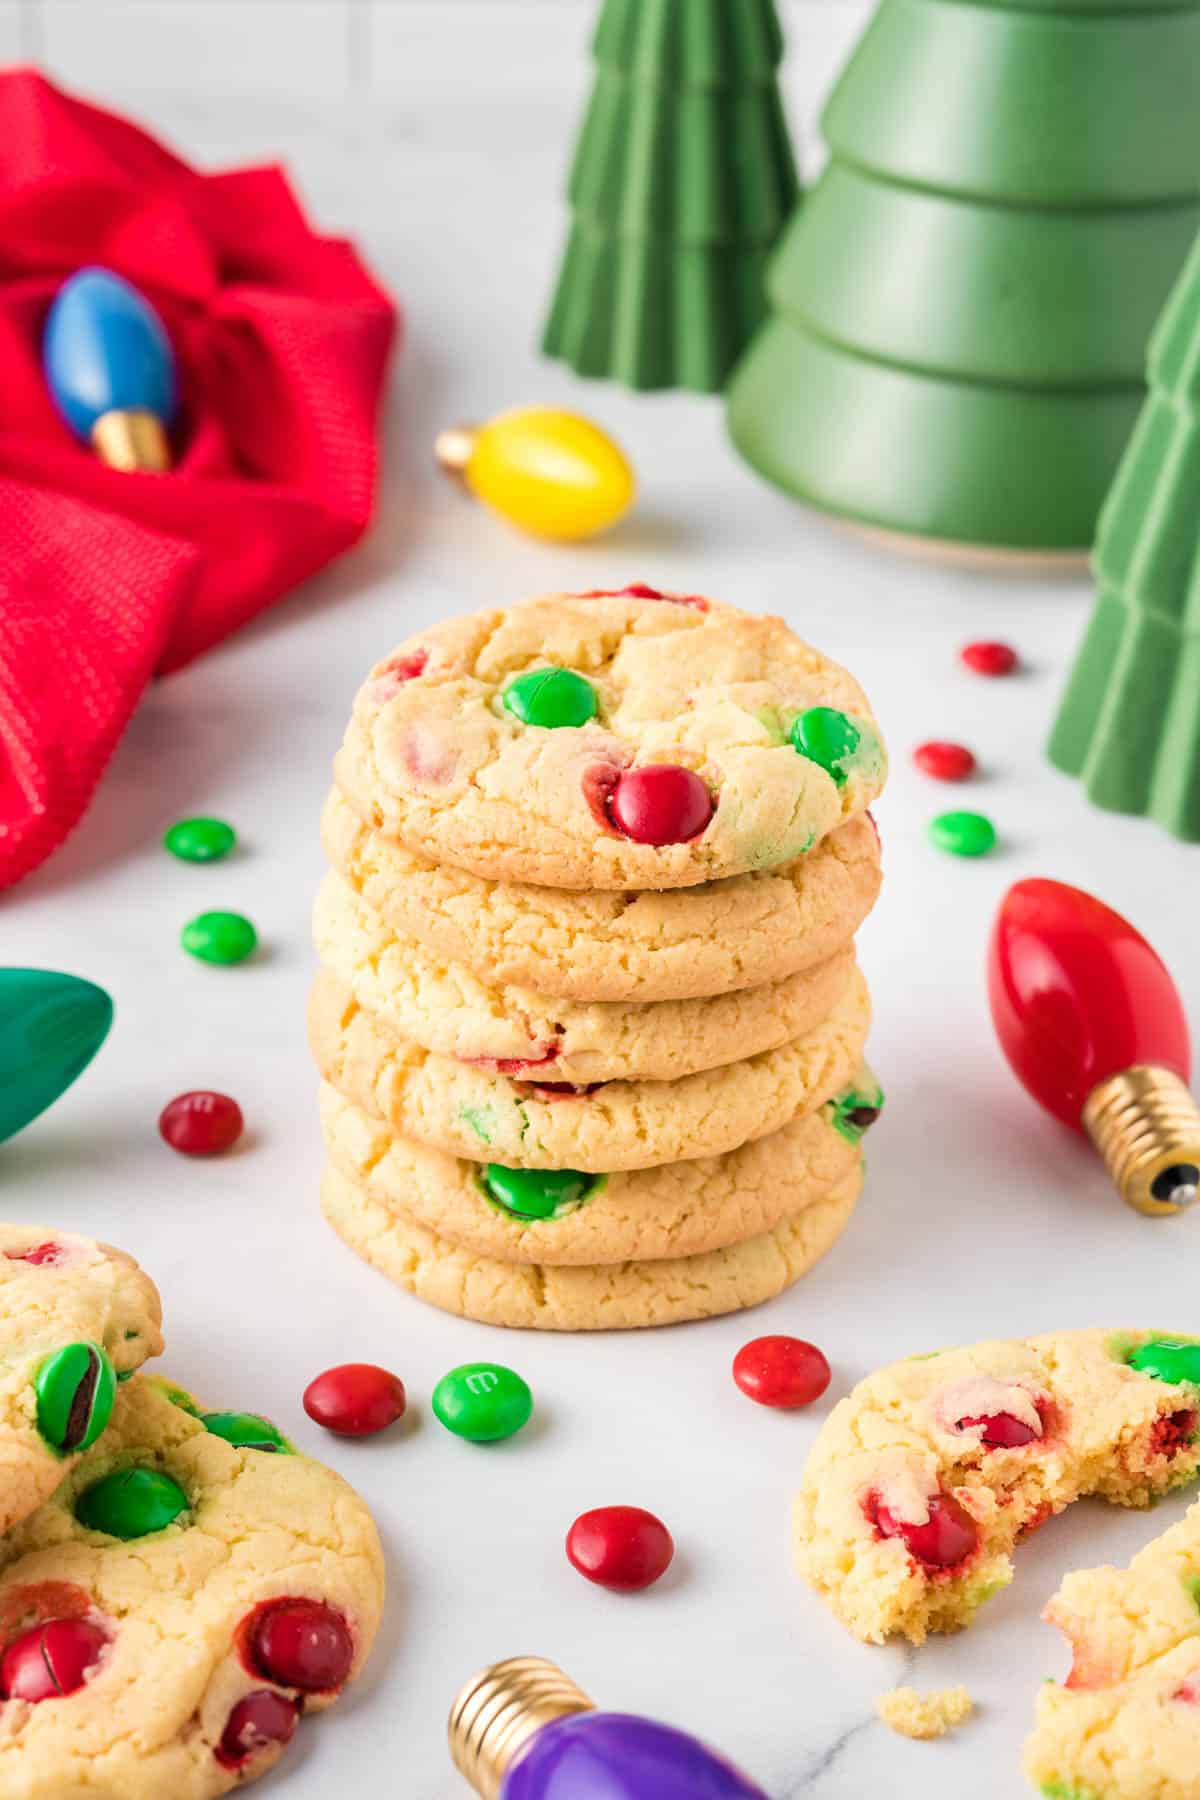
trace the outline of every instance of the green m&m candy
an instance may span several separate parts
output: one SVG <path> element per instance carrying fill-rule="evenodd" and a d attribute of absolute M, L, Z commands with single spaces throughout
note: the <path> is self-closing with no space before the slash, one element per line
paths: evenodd
<path fill-rule="evenodd" d="M 110 1359 L 101 1346 L 84 1340 L 61 1348 L 41 1364 L 34 1378 L 39 1433 L 52 1448 L 66 1455 L 90 1447 L 105 1429 L 111 1415 L 116 1391 L 116 1376 Z"/>
<path fill-rule="evenodd" d="M 291 1445 L 271 1422 L 259 1415 L 244 1412 L 226 1411 L 199 1414 L 200 1421 L 208 1431 L 236 1447 L 288 1454 L 292 1451 Z"/>
<path fill-rule="evenodd" d="M 531 1221 L 557 1218 L 577 1207 L 597 1185 L 596 1177 L 574 1170 L 554 1171 L 510 1168 L 497 1164 L 486 1164 L 479 1178 L 486 1194 L 500 1209 L 520 1219 Z"/>
<path fill-rule="evenodd" d="M 188 1507 L 188 1501 L 183 1489 L 170 1477 L 156 1470 L 135 1467 L 117 1471 L 99 1480 L 80 1494 L 76 1502 L 76 1518 L 85 1527 L 124 1540 L 132 1540 L 165 1529 Z"/>
<path fill-rule="evenodd" d="M 968 811 L 950 811 L 935 817 L 928 827 L 929 837 L 934 846 L 951 854 L 967 857 L 977 857 L 989 853 L 995 846 L 997 836 L 994 825 L 984 814 Z"/>
<path fill-rule="evenodd" d="M 883 1108 L 884 1098 L 882 1090 L 877 1086 L 869 1092 L 852 1087 L 842 1091 L 830 1104 L 831 1112 L 830 1118 L 835 1130 L 850 1143 L 858 1143 L 866 1131 L 876 1122 Z"/>
<path fill-rule="evenodd" d="M 503 693 L 504 708 L 522 723 L 543 728 L 580 727 L 597 715 L 596 691 L 587 679 L 571 670 L 559 668 L 543 668 L 526 672 L 512 680 Z"/>
<path fill-rule="evenodd" d="M 1155 1379 L 1172 1384 L 1188 1383 L 1200 1386 L 1200 1343 L 1173 1339 L 1154 1339 L 1138 1347 L 1128 1358 L 1129 1366 Z"/>
<path fill-rule="evenodd" d="M 226 821 L 205 817 L 194 817 L 177 821 L 165 833 L 163 843 L 168 852 L 182 860 L 192 862 L 208 862 L 220 859 L 232 850 L 236 842 L 236 832 Z"/>
<path fill-rule="evenodd" d="M 233 912 L 214 911 L 201 914 L 185 925 L 181 934 L 181 946 L 194 957 L 211 963 L 225 965 L 238 963 L 252 954 L 257 944 L 257 935 L 253 924 L 244 916 Z"/>
<path fill-rule="evenodd" d="M 862 742 L 862 729 L 846 714 L 837 709 L 820 706 L 805 710 L 793 721 L 789 735 L 793 748 L 801 755 L 823 768 L 840 788 L 845 784 L 851 763 Z"/>
<path fill-rule="evenodd" d="M 437 1383 L 431 1398 L 432 1411 L 447 1430 L 472 1442 L 494 1442 L 513 1436 L 528 1422 L 533 1410 L 533 1394 L 522 1378 L 506 1366 L 488 1363 L 473 1363 L 454 1368 Z"/>

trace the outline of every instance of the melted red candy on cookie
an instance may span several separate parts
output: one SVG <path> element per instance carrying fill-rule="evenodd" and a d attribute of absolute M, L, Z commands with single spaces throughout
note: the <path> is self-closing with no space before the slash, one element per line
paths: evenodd
<path fill-rule="evenodd" d="M 83 1618 L 58 1618 L 35 1625 L 9 1644 L 0 1662 L 0 1693 L 4 1698 L 34 1703 L 65 1697 L 81 1688 L 96 1666 L 108 1641 L 106 1633 L 96 1624 Z"/>
<path fill-rule="evenodd" d="M 232 1708 L 215 1755 L 224 1767 L 238 1767 L 259 1752 L 271 1746 L 287 1744 L 294 1733 L 298 1715 L 296 1705 L 284 1696 L 269 1690 L 260 1690 L 247 1695 Z"/>
<path fill-rule="evenodd" d="M 457 760 L 456 753 L 451 750 L 436 731 L 427 725 L 417 723 L 410 726 L 404 734 L 401 746 L 401 754 L 406 770 L 417 782 L 431 786 L 445 785 L 453 776 Z"/>
<path fill-rule="evenodd" d="M 981 1441 L 986 1446 L 996 1448 L 1008 1448 L 1019 1447 L 1039 1438 L 1039 1433 L 1030 1425 L 1011 1414 L 998 1413 L 992 1415 L 962 1418 L 958 1422 L 958 1429 L 965 1430 L 982 1427 Z"/>
<path fill-rule="evenodd" d="M 456 1059 L 466 1065 L 480 1068 L 492 1074 L 519 1079 L 534 1070 L 548 1066 L 556 1060 L 560 1053 L 558 1045 L 553 1045 L 543 1053 L 524 1058 L 461 1057 Z"/>
<path fill-rule="evenodd" d="M 674 1556 L 674 1544 L 670 1533 L 658 1517 L 636 1506 L 611 1506 L 590 1511 L 576 1518 L 567 1535 L 566 1552 L 571 1565 L 588 1580 L 615 1592 L 634 1592 L 649 1587 L 665 1573 Z"/>
<path fill-rule="evenodd" d="M 65 1247 L 48 1241 L 25 1251 L 11 1251 L 5 1252 L 6 1259 L 23 1261 L 38 1266 L 57 1266 L 65 1260 L 67 1253 Z"/>
<path fill-rule="evenodd" d="M 691 770 L 673 764 L 650 764 L 620 773 L 609 797 L 607 810 L 610 823 L 630 840 L 656 847 L 693 840 L 707 828 L 714 811 L 714 800 L 704 782 Z"/>
<path fill-rule="evenodd" d="M 423 674 L 428 664 L 429 652 L 423 648 L 418 649 L 398 657 L 384 666 L 374 684 L 373 695 L 376 700 L 382 702 L 392 697 L 405 684 Z"/>
<path fill-rule="evenodd" d="M 1184 1409 L 1158 1418 L 1152 1428 L 1148 1445 L 1150 1455 L 1171 1458 L 1190 1445 L 1195 1435 L 1198 1415 L 1195 1409 Z"/>
<path fill-rule="evenodd" d="M 544 1102 L 552 1102 L 570 1098 L 587 1098 L 607 1083 L 597 1081 L 589 1084 L 579 1085 L 565 1082 L 557 1083 L 542 1083 L 520 1082 L 516 1084 L 523 1089 L 526 1098 Z"/>
<path fill-rule="evenodd" d="M 613 597 L 632 597 L 689 606 L 702 611 L 708 611 L 709 601 L 701 596 L 668 594 L 642 583 L 633 583 L 619 590 L 588 590 L 579 597 L 586 598 Z"/>
<path fill-rule="evenodd" d="M 244 1658 L 253 1671 L 283 1686 L 306 1692 L 326 1692 L 341 1687 L 349 1676 L 353 1662 L 353 1640 L 343 1614 L 324 1602 L 295 1598 L 266 1601 L 243 1624 Z"/>
<path fill-rule="evenodd" d="M 935 1494 L 928 1501 L 928 1518 L 923 1524 L 900 1520 L 893 1515 L 877 1495 L 868 1506 L 868 1514 L 883 1538 L 901 1538 L 912 1557 L 929 1568 L 942 1569 L 951 1568 L 963 1562 L 977 1547 L 978 1535 L 974 1521 L 950 1494 Z"/>
<path fill-rule="evenodd" d="M 1190 1704 L 1200 1703 L 1200 1669 L 1190 1674 L 1172 1696 L 1175 1700 Z"/>

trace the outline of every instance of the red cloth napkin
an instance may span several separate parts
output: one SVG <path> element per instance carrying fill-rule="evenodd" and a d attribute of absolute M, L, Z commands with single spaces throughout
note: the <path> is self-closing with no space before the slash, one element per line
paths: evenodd
<path fill-rule="evenodd" d="M 0 888 L 34 868 L 76 822 L 152 668 L 168 673 L 200 654 L 351 545 L 370 522 L 377 477 L 376 417 L 398 314 L 348 242 L 315 235 L 280 169 L 271 167 L 207 174 L 194 170 L 131 123 L 67 95 L 30 69 L 0 74 L 0 541 L 5 566 L 0 602 L 0 775 Z M 164 317 L 179 361 L 182 402 L 175 467 L 168 475 L 124 474 L 102 465 L 58 418 L 41 375 L 41 338 L 47 309 L 63 278 L 87 262 L 111 267 L 141 289 Z M 51 686 L 70 669 L 76 705 Z"/>

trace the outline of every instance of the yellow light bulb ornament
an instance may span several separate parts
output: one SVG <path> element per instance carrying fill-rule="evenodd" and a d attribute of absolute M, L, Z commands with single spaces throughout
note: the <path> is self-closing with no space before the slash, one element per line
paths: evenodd
<path fill-rule="evenodd" d="M 522 531 L 551 540 L 570 541 L 591 537 L 611 527 L 629 508 L 635 496 L 635 477 L 627 458 L 611 438 L 583 416 L 556 409 L 530 407 L 504 412 L 480 427 L 460 427 L 440 433 L 435 449 L 440 466 L 459 477 L 478 500 Z"/>

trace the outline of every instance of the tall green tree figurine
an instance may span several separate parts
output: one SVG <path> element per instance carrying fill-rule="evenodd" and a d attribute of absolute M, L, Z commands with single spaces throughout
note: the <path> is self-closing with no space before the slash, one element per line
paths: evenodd
<path fill-rule="evenodd" d="M 594 40 L 597 77 L 569 175 L 570 234 L 542 345 L 583 375 L 613 378 L 637 389 L 683 387 L 709 392 L 720 389 L 732 364 L 765 314 L 764 276 L 768 254 L 797 199 L 797 178 L 776 79 L 783 41 L 772 0 L 604 0 Z"/>
<path fill-rule="evenodd" d="M 1098 807 L 1151 817 L 1179 838 L 1200 842 L 1200 242 L 1199 238 L 1152 337 L 1149 360 L 1150 391 L 1102 512 L 1094 557 L 1098 598 L 1051 736 L 1049 756 L 1060 769 L 1082 778 L 1089 797 Z"/>
<path fill-rule="evenodd" d="M 1082 555 L 1091 545 L 1098 513 L 1143 398 L 1146 341 L 1200 223 L 1200 4 L 1194 0 L 882 0 L 827 104 L 821 121 L 831 160 L 783 237 L 767 279 L 772 313 L 730 381 L 728 412 L 734 442 L 759 472 L 804 501 L 862 524 L 976 551 Z"/>

